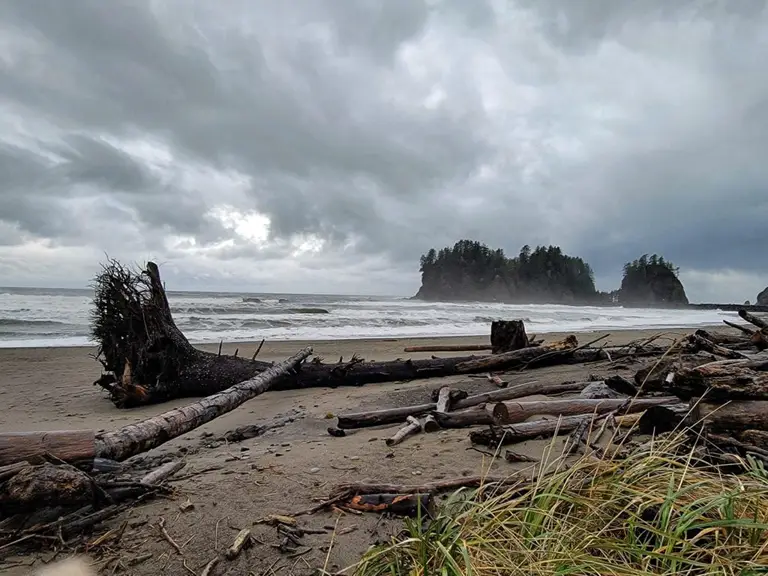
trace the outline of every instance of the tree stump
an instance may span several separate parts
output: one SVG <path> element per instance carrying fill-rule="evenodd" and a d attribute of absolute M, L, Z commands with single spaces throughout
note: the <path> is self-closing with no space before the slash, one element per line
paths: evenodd
<path fill-rule="evenodd" d="M 527 347 L 529 343 L 523 320 L 513 320 L 509 321 L 493 321 L 491 325 L 491 339 L 492 353 L 495 354 L 516 350 Z"/>

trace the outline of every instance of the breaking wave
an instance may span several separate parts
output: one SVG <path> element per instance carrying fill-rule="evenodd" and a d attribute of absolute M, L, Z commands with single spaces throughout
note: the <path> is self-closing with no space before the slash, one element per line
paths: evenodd
<path fill-rule="evenodd" d="M 193 342 L 268 340 L 299 340 L 487 335 L 490 321 L 498 319 L 523 318 L 530 333 L 541 334 L 558 331 L 575 332 L 624 329 L 657 329 L 705 326 L 720 323 L 722 319 L 736 317 L 735 313 L 716 310 L 668 310 L 609 308 L 550 305 L 511 305 L 488 303 L 430 303 L 394 298 L 351 297 L 316 295 L 193 293 L 169 292 L 169 299 L 177 324 Z M 65 346 L 90 344 L 88 323 L 92 293 L 86 290 L 54 290 L 4 289 L 0 290 L 0 347 L 23 346 Z"/>

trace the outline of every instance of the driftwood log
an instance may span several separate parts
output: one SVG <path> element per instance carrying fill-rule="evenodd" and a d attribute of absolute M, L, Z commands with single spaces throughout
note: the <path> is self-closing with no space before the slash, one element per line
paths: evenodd
<path fill-rule="evenodd" d="M 680 370 L 667 377 L 661 385 L 668 392 L 686 400 L 696 397 L 706 396 L 707 401 L 744 399 L 759 400 L 768 400 L 768 361 L 744 360 L 727 360 L 723 361 L 712 362 L 692 368 Z"/>
<path fill-rule="evenodd" d="M 511 424 L 523 422 L 529 418 L 537 415 L 562 416 L 582 415 L 588 413 L 603 414 L 614 411 L 624 406 L 632 406 L 635 412 L 644 410 L 653 406 L 659 406 L 679 403 L 679 399 L 675 397 L 657 398 L 615 399 L 591 399 L 579 398 L 522 402 L 501 402 L 488 404 L 482 409 L 474 409 L 435 415 L 438 422 L 443 428 L 455 428 L 479 425 L 504 424 Z"/>
<path fill-rule="evenodd" d="M 747 430 L 768 431 L 768 401 L 751 401 L 734 401 L 723 405 L 705 402 L 692 402 L 691 418 L 703 422 L 705 429 L 717 433 L 729 433 L 737 436 Z"/>
<path fill-rule="evenodd" d="M 149 450 L 190 431 L 236 408 L 248 400 L 268 390 L 276 380 L 294 368 L 311 354 L 312 349 L 308 347 L 283 362 L 273 365 L 255 377 L 240 383 L 228 389 L 185 406 L 168 411 L 135 424 L 131 424 L 117 430 L 97 435 L 94 431 L 54 432 L 39 432 L 0 434 L 0 466 L 18 461 L 51 454 L 62 461 L 73 462 L 91 460 L 96 457 L 119 461 Z"/>
<path fill-rule="evenodd" d="M 580 391 L 592 382 L 570 382 L 554 384 L 541 384 L 535 381 L 520 384 L 500 390 L 473 395 L 461 400 L 457 400 L 452 406 L 454 410 L 469 408 L 484 403 L 503 401 L 538 394 L 546 395 L 565 392 Z M 409 416 L 417 416 L 430 413 L 436 410 L 436 402 L 366 412 L 342 414 L 338 416 L 338 429 L 349 429 L 367 427 L 402 422 Z"/>
<path fill-rule="evenodd" d="M 469 435 L 472 443 L 494 447 L 521 442 L 539 437 L 548 437 L 573 431 L 581 425 L 586 420 L 590 421 L 605 417 L 605 414 L 590 413 L 585 414 L 535 420 L 523 423 L 500 426 L 491 425 L 488 429 L 471 431 Z M 650 406 L 639 402 L 646 399 L 636 399 L 616 411 L 627 416 L 642 412 Z M 670 403 L 677 399 L 667 399 L 668 405 L 678 405 Z M 619 420 L 625 416 L 615 418 Z M 630 417 L 629 422 L 634 421 Z"/>
<path fill-rule="evenodd" d="M 405 347 L 402 351 L 411 353 L 418 352 L 451 352 L 474 351 L 490 351 L 492 347 L 490 344 L 479 344 L 475 345 L 467 344 L 465 345 L 430 345 Z"/>

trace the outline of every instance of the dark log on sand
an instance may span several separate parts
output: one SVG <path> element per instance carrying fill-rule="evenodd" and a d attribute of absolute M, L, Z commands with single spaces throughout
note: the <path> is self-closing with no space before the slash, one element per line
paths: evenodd
<path fill-rule="evenodd" d="M 554 384 L 541 384 L 537 382 L 527 382 L 500 390 L 478 394 L 456 401 L 453 407 L 456 411 L 485 403 L 514 399 L 537 394 L 543 395 L 582 390 L 592 382 L 577 382 Z M 367 412 L 343 414 L 338 416 L 338 429 L 349 429 L 367 427 L 402 422 L 409 416 L 417 416 L 429 413 L 436 410 L 436 402 Z"/>
<path fill-rule="evenodd" d="M 471 345 L 431 345 L 406 347 L 402 350 L 405 352 L 451 352 L 474 351 L 490 351 L 492 347 L 490 344 L 483 344 Z"/>
<path fill-rule="evenodd" d="M 556 433 L 560 434 L 570 432 L 575 429 L 585 420 L 592 420 L 598 416 L 594 414 L 575 415 L 561 418 L 543 419 L 519 424 L 496 427 L 492 425 L 489 429 L 471 431 L 469 436 L 472 443 L 488 446 L 494 448 L 527 440 L 542 436 L 551 436 Z"/>
<path fill-rule="evenodd" d="M 491 332 L 490 339 L 492 347 L 492 353 L 497 354 L 522 349 L 529 346 L 529 341 L 523 320 L 513 320 L 509 321 L 493 321 L 491 325 Z"/>
<path fill-rule="evenodd" d="M 589 413 L 603 414 L 614 411 L 631 402 L 635 412 L 644 410 L 650 407 L 680 403 L 677 397 L 658 398 L 614 399 L 590 399 L 580 398 L 524 402 L 504 402 L 489 404 L 482 410 L 476 409 L 444 414 L 435 414 L 438 423 L 445 428 L 454 428 L 478 425 L 503 424 L 511 424 L 523 422 L 533 416 L 539 415 L 562 416 L 581 415 Z"/>
<path fill-rule="evenodd" d="M 72 462 L 92 460 L 96 457 L 119 461 L 152 449 L 170 440 L 194 429 L 236 408 L 248 400 L 268 390 L 275 381 L 311 354 L 311 347 L 305 349 L 283 362 L 272 366 L 254 378 L 247 380 L 219 393 L 182 407 L 176 408 L 143 421 L 123 427 L 115 431 L 97 435 L 92 431 L 52 432 L 39 432 L 0 434 L 0 465 L 50 454 L 63 461 Z"/>
<path fill-rule="evenodd" d="M 702 421 L 706 430 L 717 433 L 728 433 L 736 435 L 746 430 L 757 430 L 768 431 L 768 401 L 734 401 L 723 405 L 704 402 L 698 402 L 692 401 L 691 420 Z"/>
<path fill-rule="evenodd" d="M 67 431 L 28 432 L 16 433 L 0 433 L 0 466 L 31 459 L 40 458 L 47 454 L 52 454 L 62 460 L 69 462 L 92 461 L 96 455 L 95 434 L 94 430 L 74 430 Z"/>
<path fill-rule="evenodd" d="M 768 320 L 762 318 L 754 315 L 747 311 L 743 309 L 738 311 L 739 316 L 746 321 L 752 324 L 761 330 L 768 331 Z"/>
<path fill-rule="evenodd" d="M 679 398 L 670 396 L 657 398 L 611 399 L 591 399 L 579 398 L 552 400 L 524 402 L 505 402 L 501 403 L 507 408 L 506 423 L 512 424 L 522 422 L 533 416 L 540 415 L 563 416 L 577 415 L 591 413 L 602 414 L 614 411 L 626 405 L 632 405 L 632 412 L 638 412 L 654 406 L 661 406 L 679 403 Z"/>
<path fill-rule="evenodd" d="M 684 369 L 674 373 L 672 377 L 664 382 L 663 389 L 686 400 L 696 397 L 704 396 L 707 401 L 719 401 L 741 399 L 768 400 L 768 361 L 734 360 L 728 360 L 717 362 L 712 362 L 688 369 Z"/>
<path fill-rule="evenodd" d="M 420 514 L 425 517 L 431 514 L 431 494 L 378 493 L 380 494 L 362 494 L 353 496 L 348 500 L 339 504 L 344 507 L 364 512 L 370 512 L 387 513 L 399 516 L 415 517 Z"/>
<path fill-rule="evenodd" d="M 347 494 L 367 494 L 388 493 L 411 494 L 436 494 L 456 490 L 460 488 L 501 487 L 518 486 L 524 481 L 520 478 L 515 476 L 505 477 L 469 476 L 464 477 L 441 480 L 415 485 L 364 483 L 343 483 L 334 487 L 330 494 L 331 499 Z"/>
<path fill-rule="evenodd" d="M 561 345 L 549 345 L 537 347 L 531 347 L 511 352 L 471 359 L 457 363 L 456 368 L 457 373 L 470 373 L 507 370 L 528 367 L 540 367 L 556 365 L 584 363 L 606 360 L 614 360 L 625 357 L 659 355 L 663 354 L 667 349 L 660 346 L 649 345 L 639 349 L 634 349 L 627 347 L 577 348 L 575 337 Z"/>

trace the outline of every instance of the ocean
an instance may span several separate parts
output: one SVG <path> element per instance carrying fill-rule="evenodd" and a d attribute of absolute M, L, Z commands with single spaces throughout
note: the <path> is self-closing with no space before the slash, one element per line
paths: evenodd
<path fill-rule="evenodd" d="M 169 292 L 168 296 L 176 323 L 193 343 L 225 341 L 280 340 L 297 340 L 488 335 L 491 320 L 524 318 L 529 333 L 568 332 L 626 329 L 662 329 L 676 327 L 694 327 L 718 324 L 725 318 L 737 318 L 736 313 L 716 310 L 669 310 L 553 305 L 520 305 L 485 303 L 429 303 L 400 298 L 320 295 Z M 92 294 L 89 290 L 21 288 L 0 288 L 0 347 L 54 347 L 89 345 L 89 318 Z"/>

